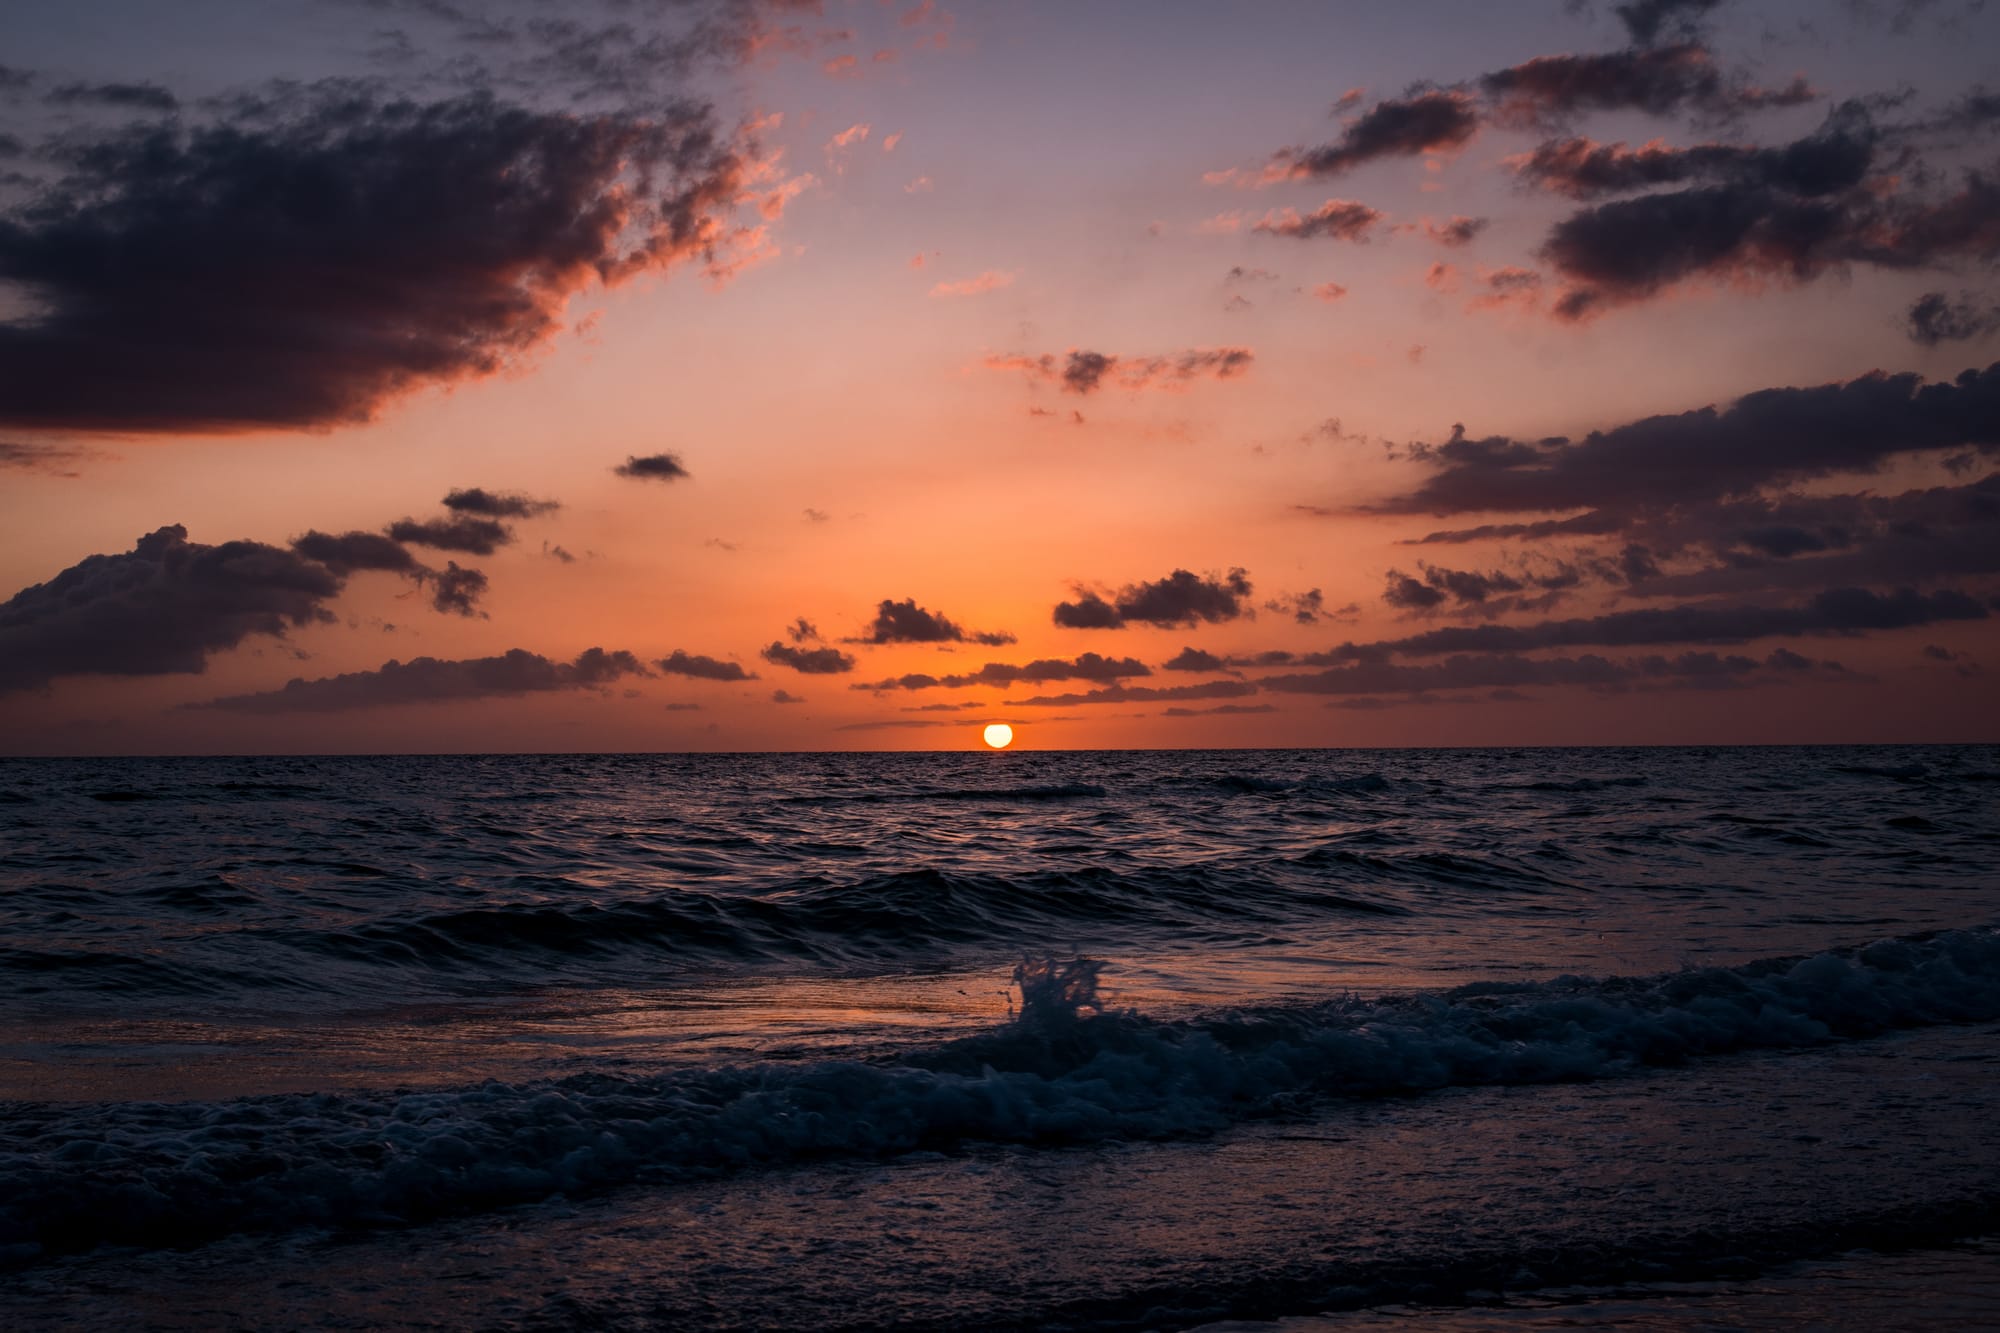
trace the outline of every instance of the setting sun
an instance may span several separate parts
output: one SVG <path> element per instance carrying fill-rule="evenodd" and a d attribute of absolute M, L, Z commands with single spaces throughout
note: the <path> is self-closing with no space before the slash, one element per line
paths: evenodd
<path fill-rule="evenodd" d="M 1011 726 L 1004 723 L 991 723 L 984 728 L 983 739 L 988 746 L 998 749 L 1007 747 L 1012 742 L 1014 734 Z"/>

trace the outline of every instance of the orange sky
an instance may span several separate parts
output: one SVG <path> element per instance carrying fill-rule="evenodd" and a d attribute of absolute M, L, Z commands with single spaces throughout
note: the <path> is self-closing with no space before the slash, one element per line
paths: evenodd
<path fill-rule="evenodd" d="M 299 3 L 260 27 L 226 3 L 180 31 L 107 0 L 0 18 L 14 79 L 0 88 L 17 164 L 0 258 L 0 516 L 0 748 L 12 753 L 973 748 L 986 721 L 1011 720 L 1021 748 L 2000 740 L 1992 687 L 2000 608 L 1999 303 L 1975 52 L 2000 42 L 2000 18 L 1957 4 L 1919 14 L 1759 3 L 1565 6 L 1168 6 L 713 4 L 699 55 L 669 57 L 617 32 L 585 63 L 505 3 L 481 12 L 514 37 L 482 44 L 421 6 Z M 295 540 L 448 517 L 440 498 L 472 487 L 561 506 L 518 517 L 485 553 L 400 539 L 414 571 L 321 568 Z M 1123 698 L 1036 702 L 1105 688 L 1106 678 L 871 691 L 869 683 L 1087 655 L 1143 663 Z M 1568 140 L 1662 146 L 1661 178 L 1608 185 L 1531 173 L 1528 155 Z M 538 684 L 451 666 L 416 700 L 381 693 L 386 661 L 464 664 L 515 650 L 547 660 Z M 1444 627 L 1521 627 L 1525 638 L 1465 654 L 1385 647 Z M 944 640 L 868 642 L 882 604 L 910 600 Z M 1373 217 L 1358 234 L 1289 234 L 1333 200 Z M 764 655 L 773 643 L 846 654 L 850 670 L 808 674 Z M 695 679 L 659 667 L 675 651 L 740 665 L 748 680 Z M 1567 92 L 1521 103 L 1537 57 L 1569 57 Z M 142 536 L 178 523 L 188 565 L 128 558 Z M 448 560 L 487 579 L 469 604 L 434 606 Z M 1087 589 L 1124 620 L 1118 628 L 1057 623 Z M 139 134 L 173 145 L 167 159 L 78 153 Z M 602 679 L 561 674 L 589 647 L 633 656 Z M 321 581 L 290 619 L 260 599 L 304 576 Z M 617 465 L 664 454 L 687 475 L 635 479 Z M 332 112 L 329 77 L 359 79 L 361 111 Z M 649 195 L 671 177 L 694 240 Z M 1516 532 L 1414 546 L 1426 533 L 1512 525 Z M 353 673 L 338 708 L 327 691 L 262 695 Z M 631 14 L 584 9 L 574 21 L 598 36 Z M 1186 647 L 1235 663 L 1167 669 Z M 620 224 L 584 237 L 581 219 L 609 207 Z M 258 543 L 211 567 L 197 548 Z M 1382 661 L 1378 677 L 1304 677 Z M 1680 629 L 1631 617 L 1689 610 Z M 685 35 L 679 10 L 645 33 Z"/>

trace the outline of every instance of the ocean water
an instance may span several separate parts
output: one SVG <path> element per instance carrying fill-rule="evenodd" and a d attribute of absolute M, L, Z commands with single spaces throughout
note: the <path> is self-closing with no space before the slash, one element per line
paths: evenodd
<path fill-rule="evenodd" d="M 317 758 L 0 761 L 0 1325 L 1278 1329 L 1424 1321 L 1447 1327 L 1961 1326 L 1999 1319 L 2000 1089 L 2000 747 Z"/>

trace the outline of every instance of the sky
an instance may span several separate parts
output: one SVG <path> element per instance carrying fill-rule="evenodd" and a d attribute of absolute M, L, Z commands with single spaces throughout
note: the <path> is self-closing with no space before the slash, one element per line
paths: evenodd
<path fill-rule="evenodd" d="M 969 749 L 999 720 L 1028 748 L 2000 741 L 2000 70 L 2000 8 L 1969 0 L 1550 0 L 1526 3 L 943 3 L 927 0 L 327 0 L 19 0 L 0 23 L 0 754 Z"/>

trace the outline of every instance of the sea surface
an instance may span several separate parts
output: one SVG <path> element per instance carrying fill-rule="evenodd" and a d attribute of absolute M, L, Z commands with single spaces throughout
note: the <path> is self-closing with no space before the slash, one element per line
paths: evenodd
<path fill-rule="evenodd" d="M 2000 747 L 1906 747 L 0 760 L 0 1326 L 38 1327 L 1003 1328 L 1968 1327 L 2000 1319 Z"/>

